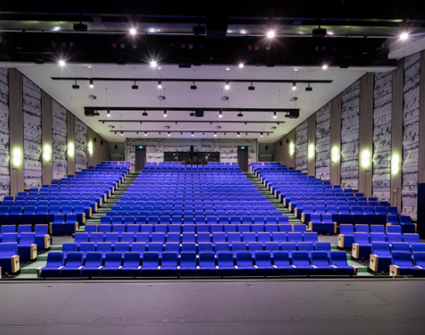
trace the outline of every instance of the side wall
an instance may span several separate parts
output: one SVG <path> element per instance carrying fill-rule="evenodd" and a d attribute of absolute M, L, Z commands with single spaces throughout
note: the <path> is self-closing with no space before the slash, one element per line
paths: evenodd
<path fill-rule="evenodd" d="M 0 68 L 0 201 L 6 196 L 15 196 L 20 192 L 34 188 L 39 188 L 43 184 L 49 184 L 53 180 L 58 180 L 83 169 L 109 159 L 108 143 L 84 124 L 30 80 L 15 69 Z M 96 140 L 93 147 L 93 157 L 87 158 L 87 135 Z M 70 142 L 73 147 L 74 155 L 69 155 L 68 150 Z"/>
<path fill-rule="evenodd" d="M 397 69 L 390 72 L 367 74 L 347 88 L 331 101 L 316 112 L 315 141 L 315 176 L 324 180 L 330 180 L 332 184 L 340 184 L 345 188 L 350 188 L 383 201 L 390 201 L 393 206 L 398 206 L 400 212 L 411 216 L 414 221 L 417 216 L 417 185 L 419 180 L 424 182 L 425 174 L 425 101 L 425 50 L 399 61 Z M 310 131 L 304 122 L 275 143 L 274 161 L 279 161 L 288 166 L 297 168 L 305 172 L 305 156 L 311 143 Z M 296 160 L 289 155 L 290 142 L 294 143 L 297 150 L 295 154 Z M 313 175 L 313 169 L 309 169 L 309 174 Z M 309 133 L 308 140 L 303 135 Z"/>

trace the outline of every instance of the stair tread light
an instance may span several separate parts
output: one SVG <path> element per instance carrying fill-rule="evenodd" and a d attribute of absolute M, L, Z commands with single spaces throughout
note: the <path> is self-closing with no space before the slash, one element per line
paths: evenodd
<path fill-rule="evenodd" d="M 245 67 L 244 66 L 244 64 L 243 63 L 239 63 L 238 67 L 241 68 Z"/>
<path fill-rule="evenodd" d="M 162 82 L 160 81 L 158 81 L 158 89 L 161 89 L 162 87 Z"/>
<path fill-rule="evenodd" d="M 312 158 L 314 157 L 315 149 L 314 144 L 310 144 L 308 148 L 308 158 Z"/>
<path fill-rule="evenodd" d="M 289 150 L 290 156 L 294 156 L 293 155 L 295 151 L 295 147 L 293 141 L 292 143 L 291 141 Z"/>
<path fill-rule="evenodd" d="M 89 142 L 88 143 L 88 149 L 87 147 L 88 152 L 90 155 L 91 157 L 93 154 L 93 142 L 91 141 Z"/>
<path fill-rule="evenodd" d="M 410 35 L 406 32 L 402 33 L 400 36 L 400 40 L 406 40 L 409 36 Z"/>
<path fill-rule="evenodd" d="M 369 150 L 363 150 L 361 157 L 362 157 L 362 167 L 366 168 L 369 167 L 370 163 L 370 154 Z"/>
<path fill-rule="evenodd" d="M 273 30 L 269 30 L 267 33 L 267 37 L 270 38 L 271 38 L 275 37 L 275 32 Z"/>
<path fill-rule="evenodd" d="M 274 118 L 276 119 L 277 117 L 277 112 L 275 111 L 274 110 L 273 117 Z"/>
<path fill-rule="evenodd" d="M 399 171 L 400 165 L 400 158 L 398 154 L 394 154 L 392 158 L 391 164 L 391 168 L 392 174 L 396 175 Z"/>
<path fill-rule="evenodd" d="M 51 155 L 51 148 L 47 143 L 43 148 L 43 159 L 46 161 L 50 161 Z"/>
<path fill-rule="evenodd" d="M 157 66 L 157 62 L 156 61 L 152 61 L 151 60 L 150 65 L 152 68 L 156 68 Z"/>
<path fill-rule="evenodd" d="M 219 111 L 219 118 L 222 118 L 223 116 L 223 112 L 221 111 Z"/>
<path fill-rule="evenodd" d="M 296 82 L 293 82 L 292 89 L 292 90 L 296 90 L 297 86 L 296 88 Z"/>
<path fill-rule="evenodd" d="M 165 109 L 164 112 L 163 116 L 166 117 L 167 117 L 167 111 Z"/>
<path fill-rule="evenodd" d="M 74 155 L 74 143 L 70 142 L 68 145 L 68 149 L 67 154 L 68 156 L 73 157 Z"/>
<path fill-rule="evenodd" d="M 339 148 L 335 146 L 335 147 L 332 148 L 332 162 L 338 162 L 339 158 Z"/>
<path fill-rule="evenodd" d="M 89 82 L 89 86 L 90 88 L 94 88 L 94 84 L 93 79 L 90 79 Z"/>
<path fill-rule="evenodd" d="M 228 81 L 226 81 L 224 88 L 227 90 L 229 90 L 230 86 Z"/>
<path fill-rule="evenodd" d="M 129 32 L 130 32 L 131 35 L 136 35 L 137 31 L 135 28 L 131 28 Z"/>
<path fill-rule="evenodd" d="M 58 63 L 60 67 L 66 66 L 64 65 L 66 64 L 64 60 L 59 60 Z"/>

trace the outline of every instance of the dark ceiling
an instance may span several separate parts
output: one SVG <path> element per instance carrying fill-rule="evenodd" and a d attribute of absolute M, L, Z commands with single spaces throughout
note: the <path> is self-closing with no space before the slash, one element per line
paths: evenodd
<path fill-rule="evenodd" d="M 278 1 L 116 1 L 11 1 L 0 5 L 0 60 L 23 62 L 54 62 L 62 58 L 71 63 L 145 63 L 154 59 L 164 64 L 179 64 L 186 67 L 207 64 L 236 64 L 240 62 L 260 66 L 289 65 L 300 66 L 316 66 L 324 63 L 335 66 L 369 66 L 394 65 L 394 60 L 388 60 L 389 46 L 403 30 L 418 36 L 425 34 L 425 1 Z M 328 30 L 325 38 L 312 37 L 312 30 L 320 26 Z M 87 24 L 87 31 L 74 31 L 73 24 L 80 22 Z M 193 27 L 206 27 L 206 33 L 194 34 Z M 270 28 L 274 30 L 277 36 L 269 40 L 265 35 Z M 137 28 L 137 36 L 131 36 L 128 32 L 131 27 Z M 61 29 L 55 32 L 55 26 Z"/>

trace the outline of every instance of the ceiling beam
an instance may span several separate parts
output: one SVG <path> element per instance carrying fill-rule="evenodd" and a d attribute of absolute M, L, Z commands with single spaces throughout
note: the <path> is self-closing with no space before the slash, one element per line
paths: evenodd
<path fill-rule="evenodd" d="M 216 134 L 223 133 L 228 133 L 232 133 L 237 134 L 244 133 L 253 134 L 251 133 L 258 134 L 262 133 L 267 134 L 273 134 L 273 131 L 217 131 L 203 130 L 199 131 L 189 130 L 110 130 L 111 133 L 142 133 L 146 132 L 147 133 L 163 133 L 161 132 L 168 133 L 218 133 Z"/>
<path fill-rule="evenodd" d="M 98 120 L 99 122 L 104 123 L 136 123 L 138 122 L 142 124 L 143 123 L 199 123 L 225 123 L 244 124 L 242 123 L 249 124 L 276 124 L 285 123 L 285 121 L 231 121 L 225 120 L 221 121 L 211 120 L 189 120 L 185 121 L 175 120 L 121 120 L 101 119 L 103 120 Z"/>
<path fill-rule="evenodd" d="M 138 112 L 147 111 L 186 111 L 186 112 L 198 110 L 206 112 L 216 112 L 220 111 L 227 112 L 272 112 L 283 113 L 294 112 L 298 112 L 301 110 L 298 108 L 245 108 L 229 107 L 225 108 L 217 107 L 204 107 L 206 108 L 198 107 L 117 107 L 109 106 L 111 107 L 103 106 L 88 106 L 83 108 L 86 110 L 89 109 L 96 111 L 140 111 Z"/>

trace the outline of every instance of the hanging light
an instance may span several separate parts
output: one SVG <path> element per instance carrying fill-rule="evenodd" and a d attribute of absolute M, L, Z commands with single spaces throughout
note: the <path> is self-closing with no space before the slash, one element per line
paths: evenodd
<path fill-rule="evenodd" d="M 219 118 L 222 118 L 223 116 L 223 112 L 221 111 L 219 111 Z"/>
<path fill-rule="evenodd" d="M 296 86 L 296 82 L 293 82 L 292 89 L 293 90 L 295 91 L 297 87 Z"/>
<path fill-rule="evenodd" d="M 110 117 L 111 116 L 110 111 L 111 110 L 107 110 L 107 117 Z"/>
<path fill-rule="evenodd" d="M 263 137 L 263 132 L 261 132 L 260 135 L 260 137 Z"/>
<path fill-rule="evenodd" d="M 120 135 L 123 136 L 123 131 L 121 131 Z"/>
<path fill-rule="evenodd" d="M 277 112 L 275 111 L 274 110 L 273 117 L 274 118 L 276 119 L 277 117 Z"/>
<path fill-rule="evenodd" d="M 217 137 L 217 132 L 216 133 L 215 131 L 214 136 Z"/>
<path fill-rule="evenodd" d="M 145 136 L 147 136 L 147 132 L 145 130 L 144 135 Z"/>
<path fill-rule="evenodd" d="M 172 133 L 168 132 L 168 136 L 172 135 L 170 134 Z"/>
<path fill-rule="evenodd" d="M 240 132 L 237 132 L 237 137 L 240 137 Z"/>
<path fill-rule="evenodd" d="M 89 86 L 90 88 L 94 88 L 94 84 L 93 79 L 90 79 L 89 82 Z"/>
<path fill-rule="evenodd" d="M 230 86 L 228 81 L 226 81 L 225 86 L 224 85 L 225 90 L 229 90 Z"/>
<path fill-rule="evenodd" d="M 162 83 L 159 79 L 158 84 L 158 89 L 161 89 L 162 87 Z"/>
<path fill-rule="evenodd" d="M 164 115 L 162 116 L 167 117 L 167 112 L 168 111 L 164 110 Z"/>

